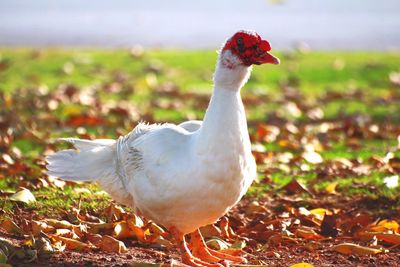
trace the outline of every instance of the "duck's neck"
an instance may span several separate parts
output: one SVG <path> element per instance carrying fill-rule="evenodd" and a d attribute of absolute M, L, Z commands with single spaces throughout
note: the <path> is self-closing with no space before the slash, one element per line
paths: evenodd
<path fill-rule="evenodd" d="M 212 96 L 201 128 L 198 134 L 198 150 L 206 153 L 220 149 L 230 150 L 228 148 L 237 145 L 242 146 L 243 141 L 245 145 L 249 145 L 249 139 L 248 135 L 247 124 L 244 107 L 240 95 L 240 90 L 247 80 L 250 75 L 251 67 L 239 66 L 230 68 L 222 64 L 220 59 L 214 75 L 214 87 Z"/>

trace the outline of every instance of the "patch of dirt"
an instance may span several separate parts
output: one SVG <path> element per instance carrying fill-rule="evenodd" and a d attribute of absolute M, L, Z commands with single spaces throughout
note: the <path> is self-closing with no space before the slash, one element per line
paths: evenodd
<path fill-rule="evenodd" d="M 268 266 L 289 266 L 296 263 L 305 262 L 317 266 L 400 266 L 400 246 L 382 242 L 378 242 L 388 251 L 372 255 L 358 255 L 354 253 L 347 255 L 342 254 L 334 250 L 332 246 L 344 243 L 353 243 L 365 246 L 377 245 L 376 241 L 356 239 L 356 234 L 360 229 L 370 224 L 386 218 L 400 222 L 400 209 L 391 209 L 392 202 L 397 200 L 382 198 L 374 199 L 363 197 L 320 196 L 304 199 L 297 195 L 281 197 L 276 196 L 260 199 L 256 202 L 251 198 L 245 198 L 228 213 L 227 217 L 234 234 L 246 242 L 244 258 L 245 256 L 251 265 L 264 264 Z M 49 259 L 45 260 L 38 259 L 33 262 L 25 263 L 14 260 L 11 262 L 12 266 L 129 266 L 134 266 L 138 263 L 170 263 L 172 259 L 180 260 L 180 254 L 175 246 L 168 248 L 158 244 L 147 245 L 133 239 L 125 239 L 124 243 L 127 248 L 127 252 L 119 254 L 95 250 L 87 252 L 82 252 L 67 250 L 53 254 Z M 321 236 L 317 238 L 300 238 L 294 234 L 301 227 L 310 227 L 320 236 L 321 230 L 303 213 L 297 213 L 303 207 L 307 207 L 307 210 L 322 208 L 328 210 L 337 209 L 336 224 L 330 227 L 337 227 L 338 232 L 337 236 Z M 3 231 L 0 234 L 16 245 L 23 246 L 24 239 L 8 234 Z M 32 218 L 28 213 L 20 213 L 18 221 Z M 222 235 L 221 239 L 232 240 L 232 236 L 228 237 Z M 222 229 L 221 221 L 214 224 Z"/>

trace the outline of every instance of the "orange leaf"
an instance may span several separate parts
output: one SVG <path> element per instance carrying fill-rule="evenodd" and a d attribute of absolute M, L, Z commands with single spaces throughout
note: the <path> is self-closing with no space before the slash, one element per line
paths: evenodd
<path fill-rule="evenodd" d="M 24 235 L 24 233 L 22 229 L 10 219 L 8 218 L 4 220 L 3 220 L 0 225 L 0 228 L 3 228 L 7 233 L 12 234 L 20 235 Z"/>
<path fill-rule="evenodd" d="M 399 232 L 399 225 L 396 221 L 392 220 L 382 220 L 377 224 L 373 226 L 368 227 L 368 230 L 372 232 L 384 232 L 388 230 L 391 230 L 395 232 Z"/>
<path fill-rule="evenodd" d="M 345 243 L 334 246 L 333 249 L 336 251 L 343 254 L 347 254 L 366 255 L 370 255 L 377 254 L 383 252 L 383 250 L 382 249 L 378 249 L 361 246 L 351 243 Z"/>
<path fill-rule="evenodd" d="M 367 232 L 361 232 L 357 234 L 357 237 L 361 240 L 366 240 L 364 241 L 372 240 L 375 236 L 378 240 L 383 241 L 384 241 L 391 244 L 400 245 L 400 235 L 398 234 L 385 233 Z"/>
<path fill-rule="evenodd" d="M 120 239 L 131 238 L 136 236 L 135 232 L 133 231 L 132 230 L 125 221 L 123 221 L 115 224 L 113 232 L 113 234 L 112 234 L 115 238 Z"/>

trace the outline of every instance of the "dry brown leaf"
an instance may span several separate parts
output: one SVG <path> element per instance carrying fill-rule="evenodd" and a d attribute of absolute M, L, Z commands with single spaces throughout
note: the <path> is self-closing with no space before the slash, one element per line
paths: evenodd
<path fill-rule="evenodd" d="M 49 225 L 45 222 L 41 221 L 38 221 L 32 220 L 31 223 L 32 232 L 34 236 L 38 235 L 41 232 L 48 233 L 53 232 L 55 228 Z"/>
<path fill-rule="evenodd" d="M 99 234 L 93 234 L 89 233 L 86 235 L 86 239 L 93 244 L 96 245 L 101 242 L 102 236 Z"/>
<path fill-rule="evenodd" d="M 48 235 L 52 238 L 57 241 L 61 241 L 67 246 L 65 247 L 72 250 L 81 251 L 89 251 L 93 249 L 94 248 L 92 245 L 84 243 L 80 241 L 69 238 L 64 237 L 55 235 Z"/>
<path fill-rule="evenodd" d="M 375 238 L 381 241 L 384 241 L 388 243 L 396 245 L 400 245 L 400 235 L 398 234 L 387 233 L 367 232 L 360 232 L 356 234 L 356 237 L 360 239 L 360 240 L 367 241 L 371 240 Z"/>
<path fill-rule="evenodd" d="M 112 230 L 114 227 L 114 223 L 97 223 L 85 222 L 85 225 L 87 225 L 87 231 L 93 234 L 97 234 L 103 231 L 110 230 Z"/>
<path fill-rule="evenodd" d="M 206 243 L 208 246 L 209 247 L 216 250 L 224 250 L 229 248 L 230 246 L 230 244 L 221 239 L 217 238 L 215 238 L 208 240 Z"/>
<path fill-rule="evenodd" d="M 337 222 L 336 215 L 334 214 L 326 214 L 323 219 L 320 226 L 321 234 L 324 236 L 335 237 L 338 235 Z"/>
<path fill-rule="evenodd" d="M 72 230 L 68 229 L 56 229 L 55 233 L 54 234 L 58 236 L 61 236 L 77 240 L 81 238 Z"/>
<path fill-rule="evenodd" d="M 247 207 L 244 214 L 249 215 L 256 213 L 266 213 L 267 211 L 267 209 L 263 206 L 260 205 L 259 202 L 255 201 L 252 201 Z"/>
<path fill-rule="evenodd" d="M 11 196 L 10 195 L 10 200 L 22 202 L 29 204 L 35 202 L 36 202 L 36 198 L 34 196 L 31 192 L 31 191 L 25 188 L 23 188 L 23 189 L 17 192 Z"/>
<path fill-rule="evenodd" d="M 103 236 L 100 242 L 95 245 L 101 249 L 101 250 L 109 252 L 123 253 L 127 251 L 127 249 L 124 243 L 123 242 L 116 239 L 111 236 L 106 235 L 104 236 Z"/>
<path fill-rule="evenodd" d="M 318 240 L 324 238 L 324 237 L 315 232 L 311 227 L 310 227 L 303 226 L 296 229 L 295 234 L 298 238 L 299 237 L 310 240 Z"/>
<path fill-rule="evenodd" d="M 20 235 L 24 235 L 24 231 L 14 222 L 11 219 L 7 218 L 0 223 L 0 228 L 4 229 L 7 233 L 11 234 Z"/>
<path fill-rule="evenodd" d="M 380 249 L 373 248 L 362 246 L 356 244 L 350 243 L 345 243 L 334 246 L 333 245 L 333 250 L 343 254 L 347 254 L 366 255 L 372 255 L 384 252 L 384 250 Z"/>
<path fill-rule="evenodd" d="M 72 229 L 74 225 L 69 222 L 65 220 L 60 221 L 55 219 L 44 219 L 43 221 L 47 223 L 49 225 L 55 228 Z"/>
<path fill-rule="evenodd" d="M 162 263 L 154 263 L 136 262 L 131 262 L 130 261 L 129 266 L 134 267 L 165 267 L 169 266 L 168 267 L 172 266 L 177 267 L 190 267 L 190 266 L 183 264 L 179 263 L 181 262 L 175 261 L 173 260 L 175 264 L 173 265 L 171 260 L 171 265 L 165 265 Z"/>
<path fill-rule="evenodd" d="M 287 192 L 291 194 L 300 193 L 307 193 L 311 195 L 313 194 L 307 189 L 307 187 L 300 183 L 297 179 L 294 179 L 291 181 L 283 187 L 281 188 L 283 189 L 287 191 Z"/>
<path fill-rule="evenodd" d="M 311 241 L 307 243 L 304 246 L 304 248 L 311 252 L 313 252 L 320 248 L 321 247 L 321 243 L 313 241 Z"/>
<path fill-rule="evenodd" d="M 107 215 L 107 221 L 120 221 L 124 219 L 123 216 L 125 216 L 127 214 L 123 209 L 121 206 L 116 205 L 112 203 L 105 211 Z"/>
<path fill-rule="evenodd" d="M 206 238 L 219 236 L 221 235 L 221 231 L 218 227 L 213 224 L 212 224 L 200 228 L 200 231 L 203 237 Z"/>

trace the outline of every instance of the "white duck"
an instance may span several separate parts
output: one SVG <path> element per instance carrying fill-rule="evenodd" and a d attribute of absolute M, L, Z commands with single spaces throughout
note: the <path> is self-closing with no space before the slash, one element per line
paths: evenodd
<path fill-rule="evenodd" d="M 98 181 L 101 185 L 115 200 L 132 207 L 146 217 L 166 227 L 175 237 L 182 252 L 183 262 L 193 266 L 221 266 L 221 260 L 241 262 L 244 258 L 227 255 L 207 248 L 199 231 L 199 227 L 213 223 L 225 214 L 245 193 L 256 176 L 256 165 L 252 154 L 245 112 L 239 91 L 249 78 L 253 64 L 262 64 L 266 63 L 279 64 L 279 59 L 268 53 L 272 47 L 255 32 L 239 31 L 225 43 L 220 52 L 214 76 L 214 88 L 212 97 L 203 122 L 199 121 L 188 121 L 178 125 L 170 124 L 158 124 L 150 125 L 141 123 L 129 134 L 116 140 L 83 140 L 71 138 L 63 139 L 74 144 L 77 150 L 63 150 L 47 157 L 48 167 L 48 174 L 68 180 L 81 181 Z M 184 235 L 191 233 L 192 251 L 186 244 Z"/>

